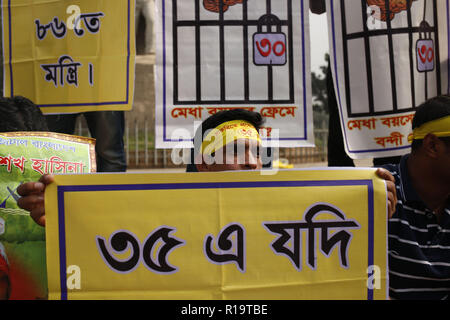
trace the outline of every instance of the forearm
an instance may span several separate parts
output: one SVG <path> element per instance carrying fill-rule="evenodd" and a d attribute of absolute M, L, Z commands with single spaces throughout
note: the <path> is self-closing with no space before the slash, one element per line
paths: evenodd
<path fill-rule="evenodd" d="M 310 0 L 310 8 L 311 12 L 317 14 L 321 14 L 325 12 L 326 10 L 325 0 Z"/>

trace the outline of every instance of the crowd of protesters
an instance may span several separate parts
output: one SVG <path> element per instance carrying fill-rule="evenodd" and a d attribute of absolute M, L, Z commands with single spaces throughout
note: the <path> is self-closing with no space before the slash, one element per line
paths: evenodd
<path fill-rule="evenodd" d="M 443 95 L 429 99 L 417 108 L 412 124 L 411 153 L 400 157 L 382 159 L 374 164 L 383 166 L 376 170 L 378 176 L 386 181 L 388 215 L 389 295 L 391 299 L 449 299 L 450 287 L 450 102 L 450 96 Z M 264 120 L 260 113 L 238 109 L 219 112 L 205 120 L 195 134 L 190 166 L 190 170 L 198 172 L 240 170 L 264 170 L 261 158 L 261 139 L 259 132 Z M 0 132 L 29 131 L 55 131 L 73 134 L 74 122 L 78 115 L 57 115 L 44 117 L 32 102 L 22 97 L 0 99 L 0 109 L 3 115 L 0 121 Z M 85 113 L 93 138 L 98 137 L 97 157 L 99 172 L 127 171 L 123 150 L 123 112 L 105 112 Z M 17 190 L 20 197 L 17 205 L 28 211 L 37 224 L 45 227 L 45 214 L 44 193 L 47 185 L 53 182 L 53 175 L 43 175 L 39 181 L 22 183 Z M 9 289 L 7 259 L 0 253 L 0 298 L 7 298 Z M 329 147 L 344 153 L 342 135 L 330 133 Z M 310 1 L 312 12 L 320 14 L 325 11 L 324 1 Z M 329 75 L 328 98 L 332 108 L 335 101 L 331 77 Z M 331 160 L 329 166 L 349 165 L 348 163 Z M 333 128 L 334 132 L 341 133 L 341 128 Z M 335 153 L 330 148 L 329 157 L 333 157 Z M 330 126 L 337 123 L 330 118 Z M 148 51 L 155 51 L 150 45 Z M 106 154 L 103 150 L 113 150 Z"/>

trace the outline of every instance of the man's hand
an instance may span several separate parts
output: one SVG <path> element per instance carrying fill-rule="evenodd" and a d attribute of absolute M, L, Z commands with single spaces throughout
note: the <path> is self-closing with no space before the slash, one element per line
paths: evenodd
<path fill-rule="evenodd" d="M 27 182 L 22 184 L 18 187 L 17 192 L 21 197 L 17 202 L 19 207 L 30 212 L 30 215 L 33 219 L 38 225 L 45 226 L 45 211 L 44 194 L 46 186 L 54 181 L 54 175 L 42 175 L 38 182 Z"/>
<path fill-rule="evenodd" d="M 386 181 L 387 188 L 388 194 L 388 218 L 392 218 L 393 214 L 395 213 L 397 201 L 397 196 L 396 192 L 395 179 L 392 175 L 388 170 L 382 168 L 378 168 L 376 172 L 377 176 Z"/>

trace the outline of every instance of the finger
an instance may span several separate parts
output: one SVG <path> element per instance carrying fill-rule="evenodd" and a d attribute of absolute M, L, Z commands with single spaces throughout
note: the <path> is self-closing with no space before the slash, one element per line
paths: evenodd
<path fill-rule="evenodd" d="M 390 189 L 394 191 L 392 192 L 393 191 L 388 192 L 388 200 L 390 204 L 389 218 L 393 218 L 392 217 L 396 211 L 396 208 L 398 200 L 396 194 L 395 189 L 395 185 L 391 185 Z M 388 184 L 392 184 L 390 181 Z"/>
<path fill-rule="evenodd" d="M 392 203 L 389 199 L 387 202 L 387 208 L 388 218 L 391 218 L 393 214 L 393 210 Z"/>
<path fill-rule="evenodd" d="M 46 185 L 50 184 L 50 183 L 54 182 L 54 176 L 49 174 L 45 174 L 44 176 L 43 174 L 39 180 L 39 182 L 41 182 Z"/>
<path fill-rule="evenodd" d="M 394 211 L 392 210 L 391 203 L 389 203 L 388 212 L 388 219 L 391 219 L 393 217 Z"/>
<path fill-rule="evenodd" d="M 398 200 L 396 191 L 396 187 L 394 183 L 389 181 L 386 182 L 388 193 L 391 194 L 392 194 L 392 202 L 393 200 L 394 210 L 395 208 Z"/>
<path fill-rule="evenodd" d="M 395 211 L 395 202 L 394 197 L 392 193 L 388 193 L 388 216 L 390 219 L 393 215 Z"/>
<path fill-rule="evenodd" d="M 45 210 L 44 206 L 37 206 L 35 209 L 30 212 L 30 215 L 35 222 L 39 225 L 41 226 L 45 226 Z"/>
<path fill-rule="evenodd" d="M 21 196 L 27 196 L 33 194 L 39 193 L 44 191 L 45 187 L 45 185 L 41 182 L 28 182 L 21 184 L 17 189 L 17 193 Z"/>
<path fill-rule="evenodd" d="M 383 168 L 378 168 L 376 171 L 377 176 L 385 180 L 386 184 L 386 188 L 388 193 L 388 217 L 391 218 L 395 212 L 396 210 L 397 198 L 395 182 L 395 179 L 391 173 L 387 170 Z"/>
<path fill-rule="evenodd" d="M 391 181 L 391 182 L 395 183 L 395 179 L 391 173 L 387 170 L 383 168 L 378 168 L 376 171 L 377 176 L 387 181 Z"/>
<path fill-rule="evenodd" d="M 25 197 L 22 197 L 18 199 L 17 203 L 19 207 L 23 209 L 31 212 L 32 211 L 39 206 L 44 206 L 44 197 L 41 195 L 32 194 Z"/>
<path fill-rule="evenodd" d="M 27 182 L 20 185 L 17 189 L 17 193 L 21 196 L 27 196 L 31 194 L 35 194 L 43 192 L 48 184 L 54 182 L 54 176 L 52 175 L 46 174 L 41 176 L 38 182 Z"/>
<path fill-rule="evenodd" d="M 396 190 L 395 185 L 394 183 L 390 181 L 386 181 L 386 187 L 388 191 L 393 193 L 394 196 L 396 194 Z"/>

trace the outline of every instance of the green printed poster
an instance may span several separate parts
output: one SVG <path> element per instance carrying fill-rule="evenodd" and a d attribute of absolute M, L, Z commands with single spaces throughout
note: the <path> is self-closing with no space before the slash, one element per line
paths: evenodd
<path fill-rule="evenodd" d="M 22 182 L 36 181 L 44 174 L 61 174 L 88 173 L 96 171 L 95 156 L 95 139 L 47 132 L 12 132 L 10 133 L 0 133 L 0 273 L 6 273 L 9 279 L 9 299 L 47 299 L 47 286 L 45 252 L 45 229 L 34 222 L 27 211 L 18 208 L 17 201 L 18 197 L 17 188 Z"/>

